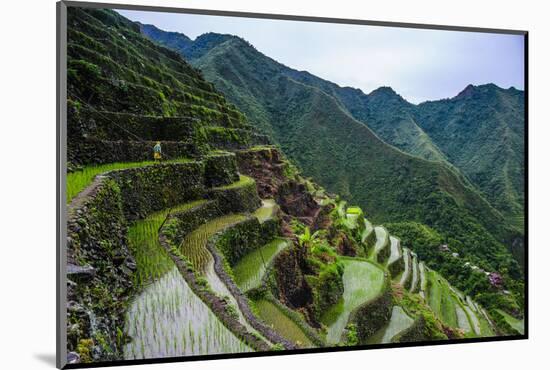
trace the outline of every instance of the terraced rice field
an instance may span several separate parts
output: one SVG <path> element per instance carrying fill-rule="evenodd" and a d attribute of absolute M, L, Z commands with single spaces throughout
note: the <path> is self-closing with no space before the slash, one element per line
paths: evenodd
<path fill-rule="evenodd" d="M 388 233 L 387 231 L 384 227 L 378 226 L 374 228 L 376 235 L 376 242 L 375 244 L 373 256 L 376 256 L 380 250 L 381 250 L 385 247 L 388 242 Z"/>
<path fill-rule="evenodd" d="M 261 299 L 254 302 L 260 318 L 269 326 L 285 338 L 301 347 L 313 347 L 314 345 L 297 324 L 288 317 L 274 304 L 267 300 Z"/>
<path fill-rule="evenodd" d="M 395 262 L 401 258 L 402 258 L 402 253 L 399 239 L 393 236 L 390 236 L 390 256 L 387 263 L 388 266 Z"/>
<path fill-rule="evenodd" d="M 453 327 L 459 327 L 458 323 L 455 296 L 448 282 L 435 271 L 429 271 L 427 275 L 429 280 L 428 303 L 436 315 L 447 325 Z M 468 307 L 464 308 L 468 310 Z"/>
<path fill-rule="evenodd" d="M 368 221 L 365 217 L 364 221 L 365 225 L 365 229 L 362 234 L 361 237 L 361 241 L 364 243 L 367 238 L 374 229 L 370 221 Z"/>
<path fill-rule="evenodd" d="M 464 308 L 468 314 L 468 315 L 470 318 L 473 330 L 476 335 L 480 335 L 481 334 L 481 330 L 480 323 L 474 311 L 468 306 L 464 306 Z"/>
<path fill-rule="evenodd" d="M 398 334 L 404 330 L 410 327 L 415 321 L 409 316 L 406 313 L 400 306 L 394 306 L 392 309 L 392 314 L 389 322 L 366 341 L 369 344 L 390 343 L 393 338 Z"/>
<path fill-rule="evenodd" d="M 497 310 L 504 318 L 509 325 L 521 334 L 524 334 L 525 325 L 524 323 L 524 319 L 519 320 L 516 318 L 501 310 Z"/>
<path fill-rule="evenodd" d="M 158 240 L 158 229 L 164 221 L 168 214 L 169 210 L 167 209 L 151 215 L 145 219 L 134 222 L 128 229 L 128 239 L 129 247 L 135 259 L 137 267 L 137 271 L 134 277 L 134 283 L 136 287 L 141 287 L 161 277 L 174 267 L 172 260 L 161 246 Z M 195 207 L 207 201 L 205 200 L 199 200 L 172 208 L 172 212 L 176 212 L 181 211 Z"/>
<path fill-rule="evenodd" d="M 346 218 L 350 223 L 351 225 L 354 230 L 357 226 L 359 221 L 359 219 L 362 213 L 360 209 L 356 207 L 349 207 L 346 212 Z"/>
<path fill-rule="evenodd" d="M 455 307 L 457 319 L 458 328 L 462 329 L 465 333 L 468 333 L 473 331 L 468 315 L 464 309 L 460 304 L 456 304 Z"/>
<path fill-rule="evenodd" d="M 407 248 L 403 248 L 403 258 L 405 263 L 404 264 L 404 270 L 400 277 L 399 284 L 404 287 L 410 276 L 411 272 L 411 257 L 410 250 Z"/>
<path fill-rule="evenodd" d="M 323 321 L 328 327 L 326 339 L 329 344 L 336 344 L 340 341 L 343 332 L 348 322 L 351 312 L 364 303 L 376 297 L 382 290 L 384 283 L 384 271 L 376 265 L 370 262 L 362 260 L 342 259 L 344 266 L 343 282 L 344 286 L 344 291 L 343 298 L 340 303 L 332 307 L 323 317 Z"/>
<path fill-rule="evenodd" d="M 478 316 L 480 320 L 480 324 L 481 330 L 482 335 L 486 337 L 493 336 L 495 336 L 494 325 L 491 321 L 486 311 L 480 306 L 476 304 L 478 307 Z"/>
<path fill-rule="evenodd" d="M 235 282 L 241 290 L 245 292 L 259 286 L 266 272 L 266 268 L 277 255 L 280 252 L 288 246 L 288 241 L 284 239 L 274 239 L 273 241 L 251 252 L 243 257 L 233 268 L 233 274 L 235 278 Z"/>
<path fill-rule="evenodd" d="M 123 162 L 98 165 L 86 166 L 79 170 L 67 174 L 66 192 L 67 203 L 70 203 L 72 199 L 93 182 L 94 178 L 98 175 L 109 171 L 140 167 L 158 164 L 158 162 L 152 161 L 145 161 L 141 162 Z M 190 160 L 185 158 L 175 159 L 175 160 L 164 161 L 161 163 L 180 163 L 189 162 Z"/>
<path fill-rule="evenodd" d="M 276 200 L 270 199 L 264 199 L 266 200 L 262 200 L 262 205 L 259 209 L 254 212 L 254 217 L 255 215 L 258 219 L 261 224 L 262 223 L 270 219 L 274 218 L 277 212 L 278 206 L 275 201 Z"/>
<path fill-rule="evenodd" d="M 424 262 L 419 262 L 420 283 L 420 295 L 425 299 L 426 299 L 427 285 L 427 271 Z"/>
<path fill-rule="evenodd" d="M 230 225 L 237 223 L 246 219 L 246 216 L 239 214 L 231 214 L 214 219 L 200 226 L 185 237 L 180 246 L 180 251 L 193 265 L 196 270 L 202 273 L 206 271 L 207 266 L 212 259 L 212 257 L 206 246 L 208 239 L 221 230 Z"/>
<path fill-rule="evenodd" d="M 412 276 L 411 285 L 409 291 L 412 292 L 416 292 L 418 289 L 419 277 L 419 273 L 418 260 L 416 255 L 414 255 L 412 259 Z"/>
<path fill-rule="evenodd" d="M 181 253 L 190 260 L 196 270 L 207 280 L 212 291 L 221 297 L 226 297 L 231 305 L 234 307 L 238 315 L 239 322 L 246 327 L 248 331 L 261 336 L 248 322 L 240 310 L 236 300 L 225 284 L 219 277 L 215 271 L 213 256 L 207 248 L 208 239 L 216 233 L 229 226 L 246 219 L 246 216 L 239 214 L 233 214 L 216 218 L 200 226 L 185 237 L 180 246 Z"/>
<path fill-rule="evenodd" d="M 234 353 L 251 352 L 250 348 L 239 340 L 235 335 L 224 326 L 210 310 L 191 290 L 177 269 L 173 267 L 169 272 L 149 286 L 132 302 L 126 314 L 126 332 L 133 340 L 124 346 L 124 359 L 131 359 L 156 358 L 190 355 L 200 355 L 224 353 Z"/>

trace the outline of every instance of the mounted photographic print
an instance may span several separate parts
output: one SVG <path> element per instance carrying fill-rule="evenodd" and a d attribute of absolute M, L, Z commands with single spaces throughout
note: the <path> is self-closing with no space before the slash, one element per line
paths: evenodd
<path fill-rule="evenodd" d="M 72 2 L 58 2 L 58 367 L 79 367 L 290 354 L 527 338 L 527 147 L 527 32 L 305 17 Z"/>

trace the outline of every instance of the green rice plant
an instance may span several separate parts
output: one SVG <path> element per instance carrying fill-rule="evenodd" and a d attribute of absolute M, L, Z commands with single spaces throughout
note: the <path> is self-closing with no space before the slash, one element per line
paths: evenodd
<path fill-rule="evenodd" d="M 229 225 L 237 223 L 246 219 L 246 216 L 239 214 L 231 214 L 214 219 L 200 226 L 185 237 L 180 246 L 180 251 L 192 264 L 196 270 L 202 273 L 206 271 L 207 264 L 212 260 L 212 257 L 206 246 L 208 239 Z"/>
<path fill-rule="evenodd" d="M 137 287 L 143 286 L 161 277 L 174 266 L 173 262 L 164 249 L 160 244 L 158 240 L 158 230 L 166 218 L 170 210 L 167 209 L 151 215 L 145 219 L 134 222 L 128 229 L 128 239 L 129 247 L 136 261 L 137 270 L 134 276 L 134 282 Z M 205 200 L 199 200 L 192 202 L 183 204 L 171 209 L 172 213 L 192 208 L 207 201 Z"/>
<path fill-rule="evenodd" d="M 124 346 L 124 359 L 133 359 L 156 358 L 180 356 L 251 352 L 252 350 L 231 332 L 223 324 L 203 301 L 194 294 L 177 269 L 174 267 L 145 289 L 132 303 L 126 313 L 125 324 L 125 331 L 133 340 Z"/>
<path fill-rule="evenodd" d="M 289 242 L 283 239 L 274 239 L 273 241 L 253 251 L 242 257 L 240 261 L 233 267 L 233 271 L 235 282 L 243 292 L 259 286 L 266 272 L 266 268 L 277 255 L 280 252 L 288 246 Z"/>
<path fill-rule="evenodd" d="M 280 310 L 277 306 L 265 299 L 261 299 L 254 302 L 257 311 L 261 319 L 269 326 L 281 335 L 294 343 L 300 347 L 313 347 L 313 343 L 311 341 L 297 324 L 295 323 Z"/>
<path fill-rule="evenodd" d="M 73 198 L 77 195 L 89 185 L 90 185 L 96 176 L 109 171 L 140 167 L 158 164 L 156 161 L 143 161 L 141 162 L 125 162 L 86 166 L 76 171 L 67 174 L 66 193 L 67 203 L 71 202 Z M 191 161 L 185 158 L 175 159 L 175 160 L 164 161 L 161 163 L 181 163 Z"/>

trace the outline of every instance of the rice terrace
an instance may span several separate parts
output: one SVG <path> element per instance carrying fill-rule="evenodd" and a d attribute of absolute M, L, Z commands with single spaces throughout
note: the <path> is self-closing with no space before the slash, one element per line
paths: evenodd
<path fill-rule="evenodd" d="M 69 7 L 67 17 L 67 266 L 67 361 L 72 364 L 174 357 L 442 341 L 522 335 L 525 331 L 523 190 L 523 91 L 490 84 L 466 87 L 457 97 L 412 104 L 386 86 L 366 95 L 359 89 L 344 88 L 310 73 L 293 69 L 267 56 L 238 35 L 206 33 L 195 38 L 129 19 L 123 11 Z M 506 132 L 506 139 L 489 138 L 493 133 Z"/>

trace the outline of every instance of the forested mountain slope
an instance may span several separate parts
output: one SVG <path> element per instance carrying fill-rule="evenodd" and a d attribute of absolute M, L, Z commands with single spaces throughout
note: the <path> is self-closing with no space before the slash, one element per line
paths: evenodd
<path fill-rule="evenodd" d="M 525 134 L 524 123 L 524 92 L 513 88 L 503 89 L 493 84 L 478 86 L 469 86 L 454 98 L 420 104 L 416 106 L 413 114 L 419 124 L 448 157 L 450 161 L 463 171 L 485 194 L 488 200 L 504 214 L 512 219 L 519 228 L 523 229 L 524 195 L 525 191 L 524 176 L 524 140 Z"/>
<path fill-rule="evenodd" d="M 289 156 L 299 164 L 307 175 L 312 177 L 328 189 L 364 207 L 375 220 L 401 221 L 412 220 L 424 223 L 455 239 L 463 251 L 478 257 L 475 263 L 487 263 L 497 269 L 504 268 L 517 275 L 517 266 L 501 242 L 510 243 L 517 234 L 508 226 L 505 218 L 491 206 L 461 174 L 443 162 L 427 161 L 395 149 L 382 141 L 365 124 L 354 119 L 342 102 L 319 88 L 290 78 L 289 68 L 260 53 L 241 38 L 220 35 L 217 43 L 208 43 L 198 55 L 203 55 L 190 61 L 211 81 L 262 130 L 272 136 Z M 441 153 L 430 142 L 433 153 Z M 208 39 L 214 39 L 215 35 L 207 33 Z M 179 50 L 185 56 L 187 51 Z"/>

